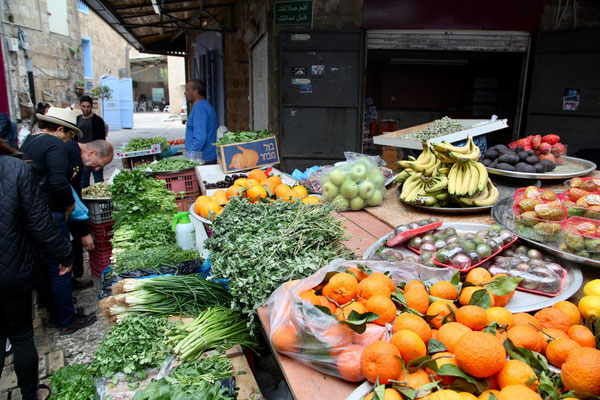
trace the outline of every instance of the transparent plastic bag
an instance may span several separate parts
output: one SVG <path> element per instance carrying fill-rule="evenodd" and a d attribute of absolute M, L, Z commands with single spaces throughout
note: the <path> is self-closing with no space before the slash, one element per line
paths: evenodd
<path fill-rule="evenodd" d="M 360 210 L 368 206 L 377 206 L 382 204 L 385 193 L 385 179 L 383 174 L 377 165 L 371 158 L 365 157 L 359 157 L 334 167 L 323 169 L 320 182 L 322 188 L 323 200 L 334 202 L 338 211 L 349 210 Z"/>
<path fill-rule="evenodd" d="M 380 156 L 368 155 L 360 153 L 350 152 L 344 152 L 344 155 L 347 161 L 353 161 L 357 159 L 364 158 L 370 159 L 371 160 L 379 167 L 385 167 L 387 164 Z"/>
<path fill-rule="evenodd" d="M 350 261 L 336 258 L 329 264 L 303 280 L 292 281 L 284 284 L 274 291 L 265 304 L 267 308 L 269 338 L 277 350 L 321 372 L 353 382 L 365 380 L 360 371 L 360 356 L 365 346 L 377 340 L 389 341 L 392 333 L 392 323 L 381 326 L 369 322 L 364 333 L 358 334 L 346 325 L 340 323 L 307 300 L 300 297 L 300 293 L 317 287 L 333 273 L 344 272 L 349 268 L 364 265 L 374 272 L 389 273 L 389 277 L 397 284 L 417 279 L 432 283 L 443 280 L 451 280 L 453 271 L 446 269 L 430 268 L 422 265 L 408 262 L 394 263 L 368 260 Z"/>
<path fill-rule="evenodd" d="M 548 296 L 558 296 L 562 291 L 567 272 L 560 264 L 539 259 L 530 258 L 525 255 L 516 255 L 510 257 L 498 256 L 493 259 L 487 268 L 492 275 L 503 274 L 510 276 L 523 278 L 516 289 Z"/>

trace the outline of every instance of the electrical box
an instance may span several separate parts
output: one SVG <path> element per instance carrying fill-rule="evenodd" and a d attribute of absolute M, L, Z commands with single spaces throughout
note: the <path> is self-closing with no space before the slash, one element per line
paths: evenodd
<path fill-rule="evenodd" d="M 19 40 L 16 38 L 7 38 L 8 47 L 8 51 L 15 52 L 17 52 L 19 49 Z"/>

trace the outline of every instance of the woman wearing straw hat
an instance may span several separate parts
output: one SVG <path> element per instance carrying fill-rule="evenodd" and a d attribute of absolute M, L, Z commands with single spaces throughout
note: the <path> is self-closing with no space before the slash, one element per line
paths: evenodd
<path fill-rule="evenodd" d="M 42 196 L 52 212 L 56 225 L 68 241 L 69 233 L 66 223 L 66 218 L 74 209 L 75 203 L 69 181 L 71 174 L 67 151 L 64 143 L 71 139 L 73 135 L 82 136 L 81 132 L 76 125 L 76 114 L 69 109 L 50 107 L 46 114 L 37 114 L 39 131 L 33 133 L 27 137 L 20 150 L 24 153 L 24 159 L 31 162 L 34 178 L 39 184 Z M 82 310 L 76 311 L 73 305 L 70 268 L 66 271 L 55 258 L 43 251 L 42 259 L 44 268 L 44 276 L 40 290 L 42 298 L 49 308 L 51 315 L 57 319 L 60 326 L 61 334 L 70 334 L 95 322 L 95 315 L 84 315 Z"/>

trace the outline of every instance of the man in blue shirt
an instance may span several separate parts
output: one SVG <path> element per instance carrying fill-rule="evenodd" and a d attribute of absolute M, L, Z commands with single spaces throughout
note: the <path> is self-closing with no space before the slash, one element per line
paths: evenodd
<path fill-rule="evenodd" d="M 214 145 L 216 141 L 217 122 L 216 113 L 210 104 L 206 99 L 206 89 L 203 81 L 199 80 L 191 80 L 186 83 L 185 96 L 187 100 L 193 104 L 191 112 L 188 117 L 186 129 L 185 144 L 186 151 L 201 151 L 203 160 L 209 164 L 216 162 L 216 149 Z"/>

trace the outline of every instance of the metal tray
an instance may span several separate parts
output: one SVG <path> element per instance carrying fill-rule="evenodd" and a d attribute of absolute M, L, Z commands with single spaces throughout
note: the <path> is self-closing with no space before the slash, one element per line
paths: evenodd
<path fill-rule="evenodd" d="M 541 250 L 544 250 L 564 260 L 574 263 L 581 264 L 593 267 L 600 268 L 600 260 L 595 260 L 579 256 L 562 251 L 557 247 L 559 245 L 542 243 L 528 238 L 521 237 L 521 240 L 526 242 L 536 247 Z M 494 220 L 505 228 L 516 234 L 516 225 L 513 216 L 513 198 L 504 198 L 496 203 L 492 209 L 492 216 Z"/>
<path fill-rule="evenodd" d="M 493 181 L 499 191 L 499 199 L 506 197 L 512 197 L 516 189 L 525 186 L 532 186 L 541 187 L 541 181 L 539 180 L 532 179 L 527 182 L 520 180 L 515 180 L 510 178 L 498 176 L 493 178 Z M 434 207 L 406 204 L 418 209 L 430 212 L 435 212 L 447 214 L 467 214 L 485 212 L 491 210 L 493 206 L 473 207 L 462 207 L 456 204 L 444 207 Z M 396 191 L 397 195 L 400 196 L 401 184 Z"/>
<path fill-rule="evenodd" d="M 502 170 L 488 167 L 487 168 L 489 174 L 505 176 L 524 179 L 542 179 L 546 180 L 551 179 L 564 179 L 587 175 L 597 168 L 596 164 L 587 160 L 573 157 L 563 156 L 564 163 L 551 172 L 545 173 L 528 173 Z"/>
<path fill-rule="evenodd" d="M 566 300 L 576 293 L 579 289 L 583 282 L 583 276 L 579 267 L 575 264 L 568 261 L 560 264 L 568 271 L 562 293 L 557 296 L 551 297 L 517 290 L 514 296 L 505 308 L 512 313 L 535 311 L 552 305 L 559 301 Z M 476 223 L 462 222 L 444 222 L 440 229 L 448 227 L 452 227 L 456 229 L 458 233 L 477 231 L 489 228 L 489 225 Z M 393 232 L 382 237 L 367 249 L 363 254 L 363 259 L 367 259 L 373 255 L 380 247 L 384 246 L 390 235 L 394 236 Z M 401 246 L 397 248 L 408 257 L 416 255 L 405 246 Z M 507 199 L 502 199 L 497 204 Z M 510 209 L 512 214 L 512 206 Z M 513 198 L 510 198 L 511 203 Z"/>

